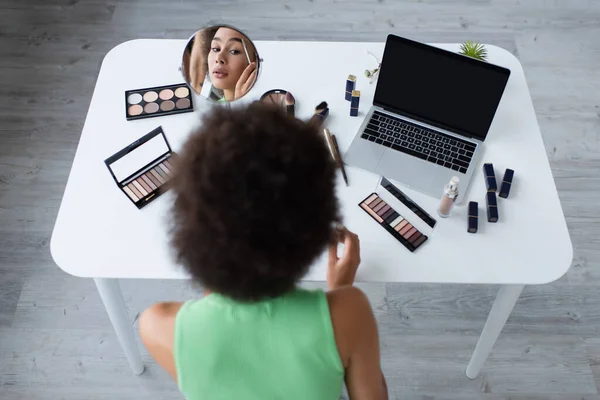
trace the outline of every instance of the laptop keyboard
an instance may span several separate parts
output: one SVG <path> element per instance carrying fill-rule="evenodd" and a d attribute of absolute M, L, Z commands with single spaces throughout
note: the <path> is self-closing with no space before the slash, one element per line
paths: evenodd
<path fill-rule="evenodd" d="M 360 138 L 362 138 L 393 149 L 462 173 L 466 173 L 476 147 L 474 143 L 466 141 L 410 123 L 399 118 L 375 111 Z"/>

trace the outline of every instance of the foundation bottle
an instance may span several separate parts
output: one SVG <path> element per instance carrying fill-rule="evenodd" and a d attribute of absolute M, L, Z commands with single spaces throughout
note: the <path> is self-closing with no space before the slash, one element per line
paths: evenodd
<path fill-rule="evenodd" d="M 444 190 L 438 210 L 438 214 L 440 217 L 447 218 L 450 214 L 455 201 L 458 196 L 458 190 L 459 178 L 455 176 L 451 178 L 449 183 L 444 186 Z"/>

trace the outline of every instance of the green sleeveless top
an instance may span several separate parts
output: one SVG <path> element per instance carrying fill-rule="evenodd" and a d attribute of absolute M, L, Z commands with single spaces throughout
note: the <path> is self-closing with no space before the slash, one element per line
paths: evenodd
<path fill-rule="evenodd" d="M 290 293 L 275 299 L 254 303 L 241 303 L 214 293 L 200 300 L 186 302 L 177 314 L 174 344 L 174 356 L 177 372 L 179 388 L 188 400 L 208 399 L 213 400 L 223 399 L 266 400 L 270 399 L 335 400 L 340 398 L 344 376 L 344 369 L 337 349 L 325 292 L 297 289 Z"/>

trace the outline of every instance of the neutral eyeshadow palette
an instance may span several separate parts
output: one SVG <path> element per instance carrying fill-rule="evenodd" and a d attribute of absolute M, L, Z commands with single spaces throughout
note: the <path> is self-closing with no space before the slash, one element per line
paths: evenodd
<path fill-rule="evenodd" d="M 423 244 L 429 237 L 423 234 L 407 220 L 398 213 L 384 200 L 376 193 L 371 194 L 358 205 L 410 251 L 413 252 Z"/>
<path fill-rule="evenodd" d="M 125 92 L 126 120 L 132 120 L 162 116 L 189 112 L 193 112 L 193 102 L 191 92 L 185 83 L 133 90 L 129 90 Z"/>
<path fill-rule="evenodd" d="M 162 128 L 158 127 L 104 161 L 118 186 L 139 210 L 158 197 L 168 189 L 168 183 L 174 171 L 173 160 L 176 155 L 171 149 Z"/>

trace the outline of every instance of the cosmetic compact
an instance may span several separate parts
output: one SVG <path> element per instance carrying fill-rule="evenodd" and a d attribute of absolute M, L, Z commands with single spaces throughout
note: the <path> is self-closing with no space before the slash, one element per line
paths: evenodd
<path fill-rule="evenodd" d="M 266 92 L 261 96 L 260 100 L 262 103 L 273 107 L 282 109 L 288 116 L 295 117 L 295 99 L 291 92 L 281 89 L 273 89 Z"/>
<path fill-rule="evenodd" d="M 176 154 L 171 149 L 162 128 L 158 127 L 104 161 L 117 185 L 139 210 L 154 200 L 168 189 L 168 183 L 174 171 L 172 162 Z"/>
<path fill-rule="evenodd" d="M 125 112 L 127 120 L 133 120 L 184 113 L 193 111 L 193 102 L 190 90 L 185 83 L 176 84 L 150 88 L 125 91 Z"/>

